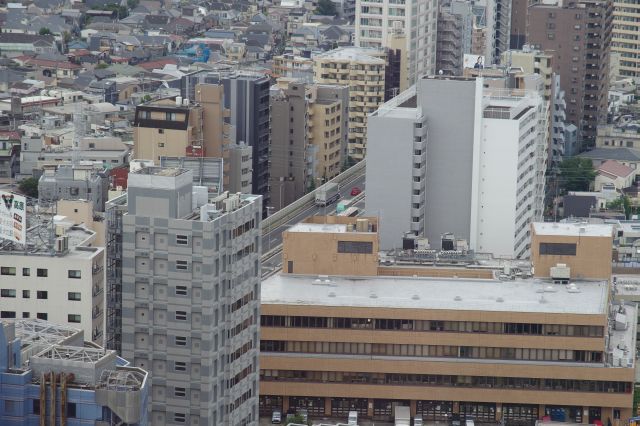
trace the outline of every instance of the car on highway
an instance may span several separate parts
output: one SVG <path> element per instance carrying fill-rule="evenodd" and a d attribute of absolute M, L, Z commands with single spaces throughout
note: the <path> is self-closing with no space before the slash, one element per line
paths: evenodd
<path fill-rule="evenodd" d="M 351 196 L 355 196 L 359 195 L 362 191 L 359 187 L 353 187 L 350 194 Z"/>

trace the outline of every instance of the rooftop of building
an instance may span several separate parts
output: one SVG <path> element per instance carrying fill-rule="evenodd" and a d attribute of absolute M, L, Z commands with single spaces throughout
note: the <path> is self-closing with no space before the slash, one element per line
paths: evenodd
<path fill-rule="evenodd" d="M 614 160 L 608 160 L 601 164 L 597 171 L 605 175 L 609 176 L 613 178 L 620 177 L 626 177 L 634 173 L 635 173 L 635 169 L 618 162 Z"/>
<path fill-rule="evenodd" d="M 560 223 L 544 222 L 536 222 L 532 224 L 534 231 L 537 235 L 558 236 L 568 236 L 577 237 L 581 236 L 586 237 L 612 237 L 613 233 L 613 229 L 611 225 L 607 224 L 595 224 L 583 222 L 564 222 Z"/>
<path fill-rule="evenodd" d="M 385 61 L 378 57 L 383 51 L 373 48 L 345 47 L 314 55 L 314 59 L 324 59 L 344 61 L 351 61 L 375 64 L 384 65 Z"/>
<path fill-rule="evenodd" d="M 604 281 L 574 281 L 575 287 L 553 284 L 544 281 L 516 279 L 512 281 L 446 278 L 372 276 L 368 277 L 339 277 L 280 274 L 267 278 L 262 284 L 261 304 L 270 304 L 381 308 L 448 310 L 545 313 L 597 315 L 606 313 L 608 283 Z"/>
<path fill-rule="evenodd" d="M 20 363 L 7 371 L 14 374 L 22 374 L 27 371 L 32 371 L 32 382 L 39 383 L 43 375 L 53 372 L 57 374 L 65 373 L 71 387 L 90 388 L 100 388 L 108 390 L 129 391 L 136 391 L 145 386 L 147 374 L 144 370 L 128 366 L 128 362 L 117 356 L 115 351 L 105 349 L 91 343 L 85 343 L 82 329 L 59 325 L 36 319 L 22 320 L 0 322 L 3 336 L 10 341 L 13 336 L 20 341 Z"/>
<path fill-rule="evenodd" d="M 132 173 L 142 175 L 149 175 L 169 177 L 175 177 L 187 173 L 187 170 L 178 168 L 153 167 L 145 167 L 138 170 L 132 172 Z"/>
<path fill-rule="evenodd" d="M 63 257 L 67 259 L 82 259 L 87 260 L 92 259 L 105 249 L 90 246 L 96 237 L 96 233 L 85 226 L 71 223 L 63 216 L 58 216 L 34 215 L 30 218 L 28 212 L 27 217 L 28 223 L 35 223 L 26 230 L 26 241 L 25 245 L 6 240 L 0 242 L 0 255 L 47 256 Z M 62 237 L 65 242 L 58 242 Z"/>
<path fill-rule="evenodd" d="M 311 223 L 301 222 L 294 225 L 288 229 L 288 232 L 315 233 L 351 233 L 360 232 L 350 228 L 348 224 L 339 224 L 335 223 L 331 224 L 327 223 Z"/>

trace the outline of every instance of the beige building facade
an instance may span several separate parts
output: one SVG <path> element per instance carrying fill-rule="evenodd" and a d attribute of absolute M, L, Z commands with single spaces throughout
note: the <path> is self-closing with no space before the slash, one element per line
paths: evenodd
<path fill-rule="evenodd" d="M 373 421 L 392 421 L 397 407 L 409 406 L 412 418 L 421 418 L 427 422 L 449 422 L 454 419 L 511 424 L 532 424 L 546 416 L 555 421 L 591 424 L 600 421 L 620 426 L 632 415 L 632 391 L 635 378 L 635 355 L 614 349 L 628 345 L 635 348 L 637 307 L 618 302 L 611 304 L 609 278 L 599 278 L 600 270 L 574 267 L 581 277 L 564 286 L 544 277 L 545 260 L 534 259 L 535 270 L 543 274 L 536 280 L 517 277 L 502 281 L 493 276 L 480 279 L 471 277 L 429 278 L 411 273 L 418 268 L 396 266 L 374 269 L 377 222 L 372 218 L 360 223 L 354 218 L 317 218 L 292 228 L 284 237 L 285 272 L 262 281 L 261 308 L 260 413 L 269 416 L 273 410 L 306 410 L 310 416 L 346 418 L 350 410 Z M 591 252 L 611 254 L 611 240 L 600 236 L 605 228 L 589 231 L 594 234 L 576 254 L 586 266 Z M 624 313 L 610 330 L 610 311 Z M 561 238 L 566 229 L 555 231 Z"/>
<path fill-rule="evenodd" d="M 322 84 L 349 85 L 349 156 L 357 162 L 365 158 L 366 148 L 367 115 L 377 110 L 384 101 L 385 89 L 385 75 L 386 53 L 383 49 L 355 48 L 341 48 L 314 56 L 314 82 Z"/>
<path fill-rule="evenodd" d="M 137 106 L 134 127 L 134 149 L 135 157 L 159 161 L 161 156 L 172 157 L 195 156 L 222 157 L 224 138 L 224 117 L 225 111 L 223 102 L 224 90 L 221 85 L 205 84 L 199 84 L 196 88 L 196 102 L 179 97 L 160 100 Z"/>
<path fill-rule="evenodd" d="M 272 87 L 270 96 L 271 112 L 270 184 L 272 189 L 271 206 L 277 209 L 284 207 L 299 198 L 311 189 L 320 185 L 338 175 L 346 158 L 348 135 L 348 117 L 349 87 L 345 85 L 331 85 L 309 84 L 299 80 L 282 78 L 278 80 L 278 84 Z"/>

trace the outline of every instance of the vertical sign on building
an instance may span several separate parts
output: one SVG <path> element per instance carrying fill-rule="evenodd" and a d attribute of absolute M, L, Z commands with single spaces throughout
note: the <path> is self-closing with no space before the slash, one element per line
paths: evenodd
<path fill-rule="evenodd" d="M 0 191 L 0 198 L 3 200 L 0 204 L 0 238 L 23 244 L 25 243 L 26 237 L 26 197 L 8 192 Z"/>

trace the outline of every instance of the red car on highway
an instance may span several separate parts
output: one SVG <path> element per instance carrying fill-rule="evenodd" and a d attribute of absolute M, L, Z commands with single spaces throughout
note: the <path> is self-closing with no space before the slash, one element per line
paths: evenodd
<path fill-rule="evenodd" d="M 359 195 L 362 191 L 359 187 L 353 187 L 351 191 L 351 196 L 355 196 Z"/>

